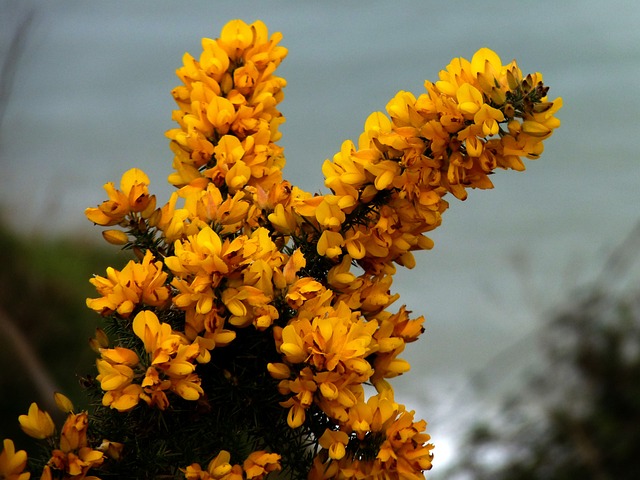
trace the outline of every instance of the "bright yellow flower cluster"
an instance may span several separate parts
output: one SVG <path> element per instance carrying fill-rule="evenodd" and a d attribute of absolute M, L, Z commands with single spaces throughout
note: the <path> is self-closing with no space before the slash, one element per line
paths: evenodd
<path fill-rule="evenodd" d="M 255 451 L 249 455 L 242 465 L 237 464 L 233 465 L 230 464 L 231 457 L 228 451 L 222 450 L 219 454 L 210 461 L 206 470 L 202 470 L 202 467 L 197 463 L 190 466 L 183 470 L 187 480 L 262 480 L 271 472 L 281 470 L 280 459 L 280 455 L 261 451 Z"/>
<path fill-rule="evenodd" d="M 346 252 L 368 272 L 390 271 L 390 261 L 411 267 L 415 264 L 411 251 L 431 248 L 432 242 L 422 234 L 438 227 L 448 204 L 443 198 L 449 192 L 464 201 L 467 188 L 493 188 L 489 177 L 496 168 L 525 170 L 520 157 L 537 158 L 542 152 L 543 142 L 561 122 L 553 115 L 562 105 L 561 98 L 550 102 L 540 73 L 524 76 L 514 61 L 505 66 L 492 50 L 483 47 L 469 61 L 461 58 L 452 61 L 436 83 L 425 82 L 426 92 L 417 97 L 402 90 L 386 105 L 387 115 L 377 111 L 368 117 L 357 147 L 350 141 L 345 141 L 339 153 L 324 163 L 325 184 L 333 193 L 308 200 L 296 212 L 320 225 L 327 247 L 318 245 L 319 253 L 333 258 Z M 356 222 L 349 218 L 363 209 L 366 213 Z"/>
<path fill-rule="evenodd" d="M 154 212 L 156 205 L 155 195 L 150 195 L 148 191 L 149 179 L 147 175 L 137 168 L 133 168 L 123 175 L 120 185 L 120 190 L 116 189 L 112 182 L 105 183 L 104 188 L 110 198 L 97 207 L 86 209 L 85 213 L 88 219 L 99 225 L 108 226 L 121 224 L 129 215 L 146 219 Z"/>
<path fill-rule="evenodd" d="M 240 235 L 231 240 L 227 238 L 223 241 L 219 235 L 207 225 L 195 235 L 188 236 L 184 241 L 176 240 L 174 246 L 174 256 L 165 258 L 165 264 L 175 277 L 172 283 L 177 293 L 173 299 L 176 306 L 186 311 L 186 334 L 191 337 L 206 331 L 205 338 L 225 344 L 233 339 L 233 333 L 223 327 L 227 324 L 237 327 L 243 327 L 253 324 L 257 329 L 265 330 L 280 316 L 273 303 L 276 288 L 287 286 L 282 269 L 285 264 L 286 256 L 279 252 L 267 229 L 258 227 L 250 236 Z M 223 309 L 229 314 L 226 319 L 219 314 Z"/>
<path fill-rule="evenodd" d="M 140 264 L 130 260 L 121 272 L 111 267 L 107 267 L 107 277 L 96 276 L 90 280 L 101 297 L 87 300 L 88 307 L 103 315 L 109 315 L 116 313 L 125 318 L 129 316 L 137 305 L 142 304 L 149 306 L 162 307 L 167 301 L 169 297 L 169 289 L 165 284 L 167 277 L 167 273 L 163 271 L 163 263 L 159 261 L 153 262 L 154 258 L 150 250 L 147 250 Z"/>
<path fill-rule="evenodd" d="M 172 91 L 178 108 L 172 115 L 179 127 L 167 132 L 174 156 L 169 182 L 177 188 L 166 204 L 158 209 L 146 173 L 134 168 L 124 173 L 118 190 L 111 182 L 104 185 L 109 199 L 85 214 L 98 225 L 122 227 L 104 231 L 105 240 L 132 250 L 137 257 L 120 270 L 109 267 L 105 276 L 91 279 L 99 295 L 86 304 L 105 318 L 112 345 L 102 329 L 90 343 L 99 355 L 94 386 L 102 399 L 100 417 L 123 414 L 141 422 L 150 415 L 162 425 L 173 415 L 191 423 L 167 431 L 201 450 L 184 453 L 185 462 L 169 467 L 194 480 L 264 479 L 273 471 L 314 479 L 421 479 L 431 466 L 432 450 L 424 421 L 414 421 L 413 413 L 395 401 L 389 379 L 407 372 L 411 365 L 399 356 L 423 331 L 424 317 L 413 318 L 405 306 L 389 310 L 399 296 L 391 291 L 395 265 L 415 266 L 413 252 L 433 247 L 426 234 L 441 224 L 447 193 L 465 200 L 467 188 L 492 188 L 489 176 L 497 169 L 525 169 L 520 157 L 538 158 L 544 141 L 560 123 L 555 116 L 562 100 L 549 100 L 540 73 L 524 76 L 514 61 L 504 66 L 495 53 L 483 47 L 470 60 L 456 59 L 418 97 L 402 90 L 387 104 L 386 113 L 374 112 L 366 121 L 357 144 L 346 140 L 339 152 L 321 166 L 329 193 L 313 196 L 282 179 L 283 149 L 276 144 L 284 117 L 277 109 L 286 82 L 273 74 L 287 52 L 261 22 L 233 20 L 224 27 L 219 39 L 204 39 L 199 59 L 186 54 L 177 73 L 183 84 Z M 68 406 L 69 416 L 42 478 L 83 478 L 90 468 L 106 468 L 105 455 L 118 462 L 120 450 L 135 447 L 106 441 L 100 449 L 91 448 L 86 438 L 88 414 L 73 414 Z M 0 476 L 25 480 L 26 454 L 6 441 L 0 459 Z M 50 439 L 56 430 L 50 417 L 35 406 L 19 420 L 25 431 L 37 438 Z M 201 422 L 227 422 L 229 417 L 238 421 L 228 431 L 195 433 Z M 243 440 L 228 446 L 224 443 L 231 432 Z M 146 439 L 152 444 L 154 431 L 145 424 Z M 366 384 L 375 386 L 376 394 L 366 396 Z M 260 424 L 263 410 L 273 424 Z M 141 430 L 131 432 L 142 445 Z M 234 404 L 219 404 L 221 397 Z"/>
<path fill-rule="evenodd" d="M 204 179 L 210 180 L 218 187 L 233 193 L 247 185 L 260 186 L 266 191 L 281 181 L 281 169 L 284 164 L 281 148 L 274 144 L 281 137 L 277 127 L 285 120 L 275 106 L 283 99 L 282 89 L 286 84 L 284 79 L 274 76 L 273 72 L 287 54 L 287 50 L 277 44 L 283 36 L 278 32 L 269 37 L 267 28 L 261 20 L 248 25 L 239 19 L 225 25 L 218 40 L 202 39 L 203 51 L 198 61 L 187 53 L 183 59 L 184 65 L 176 72 L 184 85 L 175 88 L 172 93 L 180 109 L 175 111 L 173 117 L 180 127 L 167 132 L 175 156 L 173 164 L 175 171 L 168 179 L 173 185 L 182 186 Z"/>
<path fill-rule="evenodd" d="M 431 469 L 433 445 L 427 443 L 430 437 L 424 433 L 427 424 L 424 420 L 413 422 L 413 412 L 407 412 L 403 406 L 394 402 L 391 390 L 387 390 L 381 395 L 371 397 L 366 403 L 362 402 L 349 411 L 349 419 L 339 424 L 340 429 L 327 429 L 318 441 L 323 450 L 315 457 L 313 467 L 309 475 L 309 480 L 338 479 L 381 479 L 394 478 L 410 480 L 418 480 L 424 478 L 421 472 Z"/>
<path fill-rule="evenodd" d="M 34 438 L 41 440 L 47 439 L 52 446 L 51 456 L 42 471 L 41 480 L 61 479 L 65 480 L 80 479 L 88 479 L 99 480 L 96 476 L 87 476 L 89 470 L 98 468 L 105 461 L 105 450 L 110 454 L 117 454 L 121 449 L 123 445 L 106 441 L 96 449 L 91 447 L 88 440 L 87 433 L 89 418 L 87 412 L 74 413 L 72 404 L 69 399 L 56 392 L 55 397 L 57 405 L 68 415 L 58 436 L 54 423 L 50 415 L 32 403 L 27 414 L 19 417 L 20 424 L 24 432 Z M 30 478 L 30 473 L 21 473 L 26 465 L 27 456 L 24 451 L 15 452 L 13 444 L 10 440 L 5 440 L 3 452 L 0 456 L 0 477 L 9 479 L 24 480 Z"/>
<path fill-rule="evenodd" d="M 160 322 L 153 311 L 143 310 L 138 313 L 132 323 L 133 332 L 143 344 L 146 355 L 141 360 L 135 351 L 125 347 L 99 348 L 101 358 L 96 361 L 99 374 L 96 378 L 105 392 L 102 403 L 121 412 L 132 410 L 141 400 L 162 410 L 168 408 L 169 402 L 165 392 L 170 390 L 187 400 L 197 400 L 203 393 L 200 379 L 195 372 L 196 362 L 202 356 L 200 343 L 188 341 L 184 335 L 172 330 L 169 324 Z"/>
<path fill-rule="evenodd" d="M 184 83 L 172 92 L 180 109 L 173 113 L 179 127 L 168 132 L 175 158 L 170 182 L 179 188 L 163 208 L 136 216 L 130 198 L 147 197 L 145 177 L 136 170 L 125 173 L 119 191 L 106 185 L 111 200 L 86 214 L 94 222 L 109 226 L 120 221 L 136 246 L 148 248 L 140 264 L 132 262 L 120 273 L 110 268 L 107 280 L 97 276 L 93 281 L 102 297 L 88 301 L 91 309 L 125 318 L 137 311 L 133 332 L 143 343 L 149 361 L 141 362 L 133 349 L 100 348 L 99 379 L 105 392 L 103 403 L 119 410 L 130 410 L 141 399 L 164 410 L 170 403 L 164 392 L 172 391 L 185 399 L 201 399 L 205 381 L 196 374 L 198 362 L 210 362 L 212 350 L 231 344 L 247 326 L 272 335 L 279 360 L 264 365 L 277 384 L 291 429 L 307 425 L 320 411 L 331 425 L 318 441 L 320 449 L 309 478 L 419 478 L 432 463 L 425 422 L 413 422 L 413 415 L 395 402 L 388 379 L 409 371 L 409 364 L 397 356 L 423 332 L 423 317 L 413 319 L 403 306 L 395 314 L 387 310 L 399 296 L 390 292 L 395 263 L 412 268 L 416 264 L 412 252 L 433 247 L 425 233 L 440 225 L 448 192 L 464 200 L 467 188 L 492 188 L 489 176 L 496 168 L 524 170 L 520 157 L 538 158 L 544 141 L 560 123 L 554 116 L 562 101 L 548 101 L 540 73 L 524 77 L 514 61 L 506 66 L 490 49 L 480 49 L 471 60 L 455 59 L 419 97 L 400 91 L 387 105 L 387 115 L 379 111 L 368 117 L 357 147 L 349 140 L 322 168 L 330 194 L 313 196 L 282 180 L 283 150 L 275 144 L 283 118 L 276 108 L 286 81 L 272 74 L 286 54 L 277 33 L 270 37 L 262 21 L 249 25 L 236 19 L 225 26 L 218 40 L 205 39 L 199 61 L 187 54 L 178 75 Z M 204 472 L 197 466 L 187 467 L 186 478 L 232 478 L 228 454 L 221 451 Z M 161 315 L 170 298 L 170 311 L 183 313 L 183 327 L 177 332 L 143 307 L 155 307 Z M 372 383 L 379 392 L 367 399 L 362 385 Z"/>

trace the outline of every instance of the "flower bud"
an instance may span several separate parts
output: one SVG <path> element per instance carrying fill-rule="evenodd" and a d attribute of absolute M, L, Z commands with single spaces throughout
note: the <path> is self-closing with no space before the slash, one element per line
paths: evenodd
<path fill-rule="evenodd" d="M 70 399 L 61 393 L 55 391 L 54 395 L 54 399 L 57 406 L 63 413 L 69 413 L 73 412 L 74 408 L 73 404 Z"/>
<path fill-rule="evenodd" d="M 55 428 L 55 426 L 52 419 L 48 413 L 40 409 L 35 402 L 31 404 L 27 415 L 20 415 L 18 420 L 23 431 L 32 438 L 41 439 L 47 438 L 53 435 Z"/>
<path fill-rule="evenodd" d="M 115 245 L 123 245 L 127 244 L 129 240 L 127 234 L 119 230 L 109 229 L 111 230 L 106 230 L 102 232 L 103 238 L 109 243 Z"/>

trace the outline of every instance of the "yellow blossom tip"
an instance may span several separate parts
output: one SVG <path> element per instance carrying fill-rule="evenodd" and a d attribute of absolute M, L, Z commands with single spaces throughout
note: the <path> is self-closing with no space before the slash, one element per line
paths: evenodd
<path fill-rule="evenodd" d="M 129 241 L 127 234 L 119 230 L 109 229 L 111 230 L 106 230 L 102 232 L 103 238 L 109 243 L 115 245 L 126 245 Z"/>
<path fill-rule="evenodd" d="M 35 402 L 30 405 L 28 414 L 19 416 L 18 420 L 23 431 L 32 438 L 41 439 L 47 438 L 53 435 L 55 428 L 55 426 L 51 417 L 48 413 L 40 409 Z"/>
<path fill-rule="evenodd" d="M 57 406 L 63 413 L 70 413 L 74 411 L 74 406 L 70 399 L 63 394 L 59 392 L 54 392 L 54 399 Z"/>

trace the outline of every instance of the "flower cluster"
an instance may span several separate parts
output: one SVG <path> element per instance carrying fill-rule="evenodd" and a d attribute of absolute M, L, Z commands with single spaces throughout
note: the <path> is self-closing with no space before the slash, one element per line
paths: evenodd
<path fill-rule="evenodd" d="M 520 157 L 536 158 L 542 153 L 543 143 L 560 124 L 554 114 L 562 105 L 561 98 L 551 102 L 546 97 L 548 88 L 543 85 L 541 73 L 524 76 L 515 62 L 503 66 L 499 56 L 484 47 L 477 52 L 470 61 L 460 58 L 452 61 L 436 83 L 425 82 L 426 92 L 417 97 L 402 90 L 386 105 L 387 115 L 376 111 L 367 119 L 357 147 L 350 141 L 344 142 L 340 151 L 323 165 L 325 184 L 333 193 L 306 201 L 294 211 L 321 227 L 326 245 L 318 243 L 319 254 L 334 258 L 346 253 L 368 272 L 392 271 L 391 261 L 410 267 L 416 264 L 411 251 L 431 248 L 432 242 L 422 234 L 440 226 L 442 213 L 449 207 L 444 197 L 448 192 L 464 201 L 467 188 L 493 188 L 489 177 L 496 168 L 525 170 Z"/>
<path fill-rule="evenodd" d="M 283 35 L 277 33 L 269 37 L 267 27 L 260 20 L 249 25 L 239 19 L 225 25 L 218 40 L 202 39 L 203 51 L 198 61 L 187 53 L 183 59 L 184 65 L 176 72 L 183 83 L 172 92 L 179 109 L 174 112 L 173 118 L 180 127 L 167 132 L 175 156 L 173 164 L 175 171 L 168 179 L 173 185 L 182 186 L 195 182 L 203 185 L 202 180 L 211 181 L 218 187 L 233 194 L 247 185 L 260 186 L 266 191 L 281 182 L 281 169 L 284 164 L 282 148 L 275 145 L 280 136 L 278 129 L 284 118 L 276 107 L 283 97 L 282 89 L 286 84 L 284 79 L 274 76 L 273 72 L 287 54 L 287 49 L 278 45 Z"/>
<path fill-rule="evenodd" d="M 186 54 L 177 73 L 183 83 L 172 92 L 178 108 L 172 115 L 178 126 L 167 133 L 174 156 L 169 182 L 176 187 L 167 204 L 157 208 L 146 174 L 135 168 L 124 173 L 118 190 L 111 182 L 104 185 L 109 199 L 85 214 L 95 224 L 121 227 L 104 231 L 105 240 L 133 251 L 136 258 L 91 280 L 99 295 L 86 303 L 107 322 L 90 343 L 98 354 L 96 377 L 85 380 L 97 393 L 95 429 L 109 439 L 119 417 L 133 423 L 102 450 L 90 448 L 86 433 L 90 414 L 70 414 L 42 478 L 64 471 L 65 478 L 83 478 L 89 469 L 152 469 L 159 475 L 182 475 L 187 479 L 263 479 L 275 470 L 292 478 L 329 479 L 420 479 L 431 466 L 432 450 L 424 421 L 414 421 L 414 414 L 395 401 L 390 379 L 409 371 L 411 365 L 399 355 L 424 332 L 422 315 L 414 318 L 405 306 L 389 310 L 399 297 L 391 288 L 396 265 L 415 266 L 413 252 L 433 247 L 426 234 L 441 224 L 447 193 L 464 200 L 467 188 L 492 188 L 489 177 L 495 169 L 525 169 L 520 157 L 538 158 L 544 141 L 560 123 L 554 115 L 562 101 L 549 101 L 540 73 L 524 76 L 514 61 L 505 66 L 494 52 L 481 48 L 470 61 L 456 58 L 420 96 L 401 91 L 387 104 L 386 113 L 374 112 L 366 121 L 357 145 L 349 140 L 322 168 L 329 194 L 313 196 L 282 179 L 283 149 L 277 143 L 284 118 L 277 108 L 286 82 L 273 74 L 287 52 L 261 22 L 228 22 L 218 39 L 204 39 L 199 59 Z M 0 461 L 0 474 L 22 478 L 26 455 L 6 441 Z M 33 437 L 50 438 L 55 430 L 50 418 L 35 407 L 20 423 Z M 103 450 L 117 448 L 106 463 Z M 372 385 L 377 393 L 368 395 L 365 385 Z M 138 466 L 139 458 L 156 459 Z"/>
<path fill-rule="evenodd" d="M 316 480 L 336 478 L 347 479 L 365 478 L 376 479 L 397 478 L 411 480 L 418 480 L 425 477 L 420 473 L 431 468 L 431 451 L 434 445 L 428 444 L 429 436 L 424 433 L 426 421 L 413 422 L 413 412 L 406 412 L 403 406 L 394 402 L 392 392 L 388 389 L 384 394 L 371 397 L 366 403 L 362 402 L 349 411 L 348 421 L 340 424 L 338 429 L 326 429 L 318 441 L 323 451 L 314 458 L 314 464 L 309 476 L 309 480 Z"/>
<path fill-rule="evenodd" d="M 181 334 L 173 331 L 168 323 L 161 323 L 153 311 L 143 310 L 138 313 L 132 323 L 133 332 L 143 342 L 145 353 L 143 362 L 134 351 L 125 347 L 99 348 L 101 358 L 96 361 L 99 374 L 96 378 L 105 392 L 102 403 L 121 412 L 130 410 L 135 407 L 140 399 L 163 410 L 170 404 L 164 391 L 171 390 L 186 400 L 197 400 L 203 393 L 198 375 L 194 373 L 196 367 L 195 362 L 200 356 L 201 348 L 197 342 L 191 343 Z M 136 378 L 140 379 L 140 383 L 133 382 Z"/>
<path fill-rule="evenodd" d="M 55 399 L 58 407 L 68 415 L 59 434 L 50 415 L 32 403 L 27 414 L 19 417 L 20 425 L 25 433 L 38 440 L 47 440 L 51 448 L 51 456 L 43 467 L 41 480 L 61 479 L 65 480 L 78 479 L 99 479 L 94 476 L 87 476 L 88 472 L 101 466 L 105 459 L 106 455 L 117 456 L 121 450 L 122 445 L 115 442 L 103 441 L 95 450 L 89 443 L 87 433 L 89 419 L 87 412 L 74 413 L 72 403 L 63 394 L 55 393 Z M 15 452 L 13 442 L 5 439 L 4 450 L 0 456 L 0 474 L 3 478 L 25 480 L 30 478 L 30 472 L 23 472 L 26 465 L 27 456 L 24 451 Z"/>
<path fill-rule="evenodd" d="M 169 297 L 169 289 L 165 284 L 167 277 L 167 273 L 163 271 L 163 263 L 159 261 L 153 262 L 154 258 L 150 250 L 147 250 L 140 264 L 131 260 L 120 272 L 112 267 L 107 267 L 107 277 L 96 276 L 90 280 L 101 297 L 87 300 L 88 307 L 103 315 L 110 315 L 115 313 L 124 318 L 129 317 L 136 305 L 142 304 L 153 307 L 160 307 L 166 303 Z"/>
<path fill-rule="evenodd" d="M 222 450 L 219 454 L 210 461 L 206 470 L 203 470 L 199 464 L 194 464 L 183 470 L 187 480 L 241 480 L 246 479 L 257 480 L 261 480 L 267 476 L 270 472 L 281 470 L 280 459 L 280 455 L 261 451 L 256 451 L 249 455 L 242 465 L 237 464 L 233 465 L 230 464 L 231 457 L 228 451 Z"/>

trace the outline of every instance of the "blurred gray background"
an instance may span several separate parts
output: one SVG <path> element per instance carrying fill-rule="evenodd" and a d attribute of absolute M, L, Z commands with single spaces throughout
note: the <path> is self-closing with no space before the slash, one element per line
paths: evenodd
<path fill-rule="evenodd" d="M 271 32 L 282 31 L 289 54 L 278 73 L 289 81 L 281 108 L 287 120 L 282 129 L 287 164 L 284 177 L 310 191 L 323 191 L 321 163 L 338 151 L 344 139 L 357 139 L 368 113 L 382 109 L 399 89 L 422 93 L 424 79 L 434 80 L 454 56 L 470 57 L 483 45 L 496 51 L 505 63 L 516 57 L 523 73 L 542 71 L 552 98 L 563 96 L 562 126 L 547 143 L 542 159 L 527 163 L 527 173 L 499 172 L 493 177 L 495 190 L 473 192 L 465 203 L 452 199 L 441 227 L 432 234 L 436 248 L 418 255 L 416 270 L 399 272 L 394 287 L 415 315 L 426 315 L 426 334 L 405 353 L 414 370 L 395 381 L 398 399 L 429 421 L 436 446 L 436 466 L 446 463 L 458 431 L 491 395 L 475 399 L 468 388 L 481 373 L 493 393 L 513 384 L 535 359 L 536 336 L 544 314 L 597 274 L 607 254 L 630 232 L 638 221 L 640 200 L 638 150 L 640 99 L 640 2 L 580 0 L 522 2 L 504 1 L 366 1 L 338 2 L 232 1 L 92 1 L 4 2 L 34 14 L 6 108 L 0 138 L 0 206 L 10 225 L 30 235 L 75 235 L 89 242 L 101 241 L 100 230 L 84 219 L 83 210 L 106 199 L 101 186 L 135 165 L 149 174 L 160 205 L 172 191 L 166 181 L 173 159 L 163 132 L 173 127 L 171 89 L 179 83 L 174 73 L 185 51 L 199 57 L 201 37 L 216 37 L 228 19 L 263 20 Z M 0 11 L 0 31 L 7 32 L 16 15 Z M 0 48 L 8 48 L 7 39 L 0 35 Z"/>

